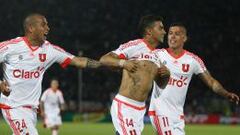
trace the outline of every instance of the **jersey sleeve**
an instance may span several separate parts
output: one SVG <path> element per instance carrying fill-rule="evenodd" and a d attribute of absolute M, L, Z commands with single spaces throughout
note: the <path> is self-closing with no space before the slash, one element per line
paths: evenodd
<path fill-rule="evenodd" d="M 64 104 L 65 103 L 62 92 L 59 92 L 59 100 L 60 104 Z"/>
<path fill-rule="evenodd" d="M 55 61 L 61 65 L 61 67 L 66 68 L 71 62 L 71 61 L 75 56 L 67 52 L 63 49 L 58 46 L 53 45 L 52 48 L 52 53 L 54 56 Z"/>
<path fill-rule="evenodd" d="M 116 50 L 112 51 L 114 53 L 118 55 L 120 59 L 129 59 L 130 55 L 137 51 L 138 47 L 137 46 L 140 42 L 141 44 L 141 40 L 132 40 L 134 41 L 130 41 L 126 43 L 120 45 Z"/>
<path fill-rule="evenodd" d="M 202 73 L 206 71 L 207 69 L 203 61 L 202 60 L 202 59 L 195 55 L 194 57 L 193 55 L 194 63 L 194 74 L 197 74 L 195 75 Z"/>
<path fill-rule="evenodd" d="M 47 90 L 45 91 L 44 92 L 41 97 L 40 101 L 45 102 L 47 95 Z"/>
<path fill-rule="evenodd" d="M 10 50 L 6 43 L 5 42 L 1 42 L 0 45 L 0 63 L 4 62 L 5 60 L 6 62 L 6 57 Z"/>
<path fill-rule="evenodd" d="M 123 45 L 120 45 L 119 48 L 115 49 L 117 50 L 111 51 L 114 53 L 118 55 L 120 59 L 128 59 L 128 55 L 131 51 L 131 48 L 123 48 Z"/>

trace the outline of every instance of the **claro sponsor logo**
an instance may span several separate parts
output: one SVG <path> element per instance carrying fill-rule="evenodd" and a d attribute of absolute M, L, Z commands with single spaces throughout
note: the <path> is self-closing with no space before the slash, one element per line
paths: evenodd
<path fill-rule="evenodd" d="M 168 84 L 169 85 L 180 87 L 184 87 L 182 86 L 186 85 L 188 84 L 185 82 L 187 79 L 187 77 L 185 77 L 181 76 L 180 79 L 175 79 L 171 77 L 170 78 Z"/>
<path fill-rule="evenodd" d="M 27 71 L 23 69 L 17 69 L 13 70 L 13 76 L 16 78 L 28 79 L 39 78 L 42 70 L 45 68 L 43 67 L 41 68 L 39 68 L 35 71 Z"/>

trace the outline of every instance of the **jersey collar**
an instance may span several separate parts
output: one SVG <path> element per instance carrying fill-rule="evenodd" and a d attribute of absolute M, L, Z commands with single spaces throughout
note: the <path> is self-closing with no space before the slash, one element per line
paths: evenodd
<path fill-rule="evenodd" d="M 178 59 L 184 55 L 186 51 L 187 50 L 183 50 L 179 55 L 175 55 L 172 50 L 171 48 L 168 48 L 166 49 L 169 55 L 176 59 Z"/>
<path fill-rule="evenodd" d="M 36 51 L 39 47 L 40 46 L 34 47 L 32 45 L 27 38 L 28 37 L 23 37 L 23 41 L 24 40 L 26 44 L 29 48 L 31 51 Z"/>
<path fill-rule="evenodd" d="M 154 48 L 148 43 L 143 39 L 141 39 L 145 44 L 149 50 L 150 49 L 152 51 L 156 49 Z"/>

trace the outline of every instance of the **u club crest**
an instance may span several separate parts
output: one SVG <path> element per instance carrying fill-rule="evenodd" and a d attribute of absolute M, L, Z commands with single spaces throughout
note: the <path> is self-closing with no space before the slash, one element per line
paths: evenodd
<path fill-rule="evenodd" d="M 190 65 L 188 64 L 182 64 L 182 71 L 184 72 L 188 72 L 189 70 Z"/>
<path fill-rule="evenodd" d="M 45 62 L 46 60 L 46 54 L 39 54 L 39 59 L 41 62 Z"/>

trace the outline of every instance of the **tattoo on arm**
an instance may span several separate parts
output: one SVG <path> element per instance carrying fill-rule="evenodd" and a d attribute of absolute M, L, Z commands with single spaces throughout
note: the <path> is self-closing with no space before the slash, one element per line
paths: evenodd
<path fill-rule="evenodd" d="M 86 68 L 97 68 L 101 66 L 102 64 L 98 61 L 91 59 L 87 58 L 87 61 Z"/>
<path fill-rule="evenodd" d="M 205 72 L 200 74 L 200 77 L 206 85 L 210 88 L 216 93 L 220 95 L 224 96 L 228 93 L 220 83 L 215 79 L 214 79 L 208 71 Z"/>
<path fill-rule="evenodd" d="M 226 96 L 228 92 L 224 89 L 224 88 L 217 80 L 213 80 L 212 89 L 212 90 L 220 95 L 225 96 Z"/>

